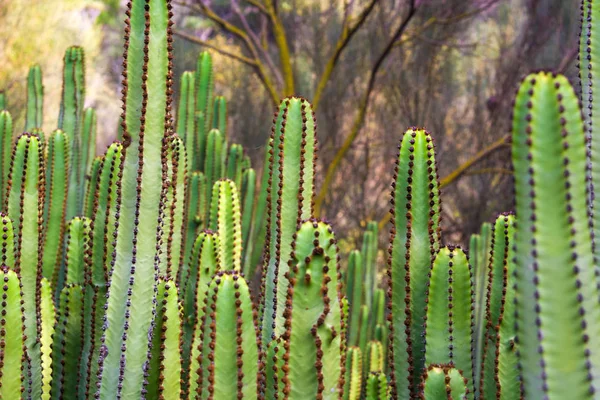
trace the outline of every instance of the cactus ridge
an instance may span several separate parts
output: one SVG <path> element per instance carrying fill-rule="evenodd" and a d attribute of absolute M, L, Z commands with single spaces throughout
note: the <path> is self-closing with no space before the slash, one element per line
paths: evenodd
<path fill-rule="evenodd" d="M 440 194 L 433 139 L 429 133 L 423 129 L 411 128 L 406 131 L 400 143 L 392 185 L 391 205 L 392 225 L 388 263 L 388 275 L 390 282 L 388 290 L 390 335 L 389 344 L 392 397 L 408 398 L 415 394 L 424 365 L 424 330 L 423 325 L 428 275 L 441 239 L 440 217 L 441 211 Z"/>
<path fill-rule="evenodd" d="M 433 364 L 429 365 L 423 374 L 421 382 L 419 386 L 419 399 L 424 400 L 438 400 L 445 399 L 450 400 L 463 399 L 467 397 L 470 393 L 466 379 L 460 370 L 456 369 L 452 363 L 448 364 Z"/>
<path fill-rule="evenodd" d="M 30 67 L 27 80 L 27 99 L 26 116 L 24 132 L 31 132 L 32 129 L 42 127 L 43 119 L 43 96 L 44 88 L 42 82 L 42 74 L 41 67 L 37 64 Z"/>

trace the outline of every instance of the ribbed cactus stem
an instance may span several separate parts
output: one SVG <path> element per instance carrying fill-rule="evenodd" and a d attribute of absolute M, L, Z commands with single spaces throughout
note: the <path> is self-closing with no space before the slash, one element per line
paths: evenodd
<path fill-rule="evenodd" d="M 158 262 L 155 258 L 160 247 L 159 216 L 161 212 L 161 202 L 163 138 L 173 132 L 171 124 L 172 62 L 172 6 L 169 0 L 132 0 L 128 2 L 125 36 L 123 108 L 123 133 L 125 152 L 123 163 L 123 175 L 119 189 L 121 197 L 120 214 L 115 251 L 116 257 L 111 271 L 106 313 L 106 323 L 102 339 L 99 374 L 100 382 L 97 394 L 101 399 L 130 398 L 140 398 L 148 356 L 148 342 L 147 337 L 153 318 L 155 292 L 157 282 L 156 271 Z"/>
<path fill-rule="evenodd" d="M 0 398 L 5 399 L 20 399 L 24 388 L 24 379 L 23 368 L 26 350 L 25 343 L 25 330 L 22 318 L 24 314 L 20 284 L 18 276 L 16 272 L 11 270 L 5 265 L 0 265 L 0 275 L 2 302 L 0 302 L 0 342 L 2 345 L 2 351 L 0 351 L 0 383 Z"/>
<path fill-rule="evenodd" d="M 362 253 L 358 250 L 354 250 L 349 254 L 346 282 L 346 296 L 349 300 L 350 306 L 349 320 L 348 327 L 349 325 L 348 345 L 353 346 L 358 345 L 360 322 L 360 313 L 363 295 L 363 283 L 362 279 L 363 273 L 362 274 L 363 268 Z"/>
<path fill-rule="evenodd" d="M 172 280 L 161 280 L 158 285 L 157 304 L 157 312 L 154 324 L 152 355 L 149 365 L 149 374 L 145 397 L 147 399 L 179 400 L 181 396 L 181 351 L 180 347 L 181 331 L 181 322 L 178 301 L 177 288 Z"/>
<path fill-rule="evenodd" d="M 41 67 L 38 64 L 32 65 L 29 70 L 27 82 L 27 105 L 24 132 L 30 132 L 35 128 L 41 128 L 43 123 L 43 100 L 44 88 L 42 82 L 42 74 Z"/>
<path fill-rule="evenodd" d="M 364 304 L 371 308 L 374 298 L 374 293 L 376 285 L 376 281 L 377 267 L 376 263 L 377 259 L 378 233 L 378 227 L 376 222 L 370 221 L 367 226 L 367 229 L 364 235 L 363 240 L 362 249 L 361 249 L 364 265 L 364 276 L 363 280 L 365 289 L 363 293 L 364 299 Z"/>
<path fill-rule="evenodd" d="M 286 352 L 284 374 L 284 391 L 289 399 L 337 399 L 342 395 L 344 379 L 342 371 L 344 364 L 342 353 L 345 339 L 342 332 L 342 319 L 340 301 L 341 294 L 338 282 L 338 249 L 332 229 L 328 224 L 314 220 L 302 223 L 293 243 L 289 269 L 286 276 L 289 283 L 283 315 L 285 319 L 283 337 Z"/>
<path fill-rule="evenodd" d="M 485 305 L 486 311 L 486 328 L 484 334 L 484 342 L 481 374 L 475 378 L 480 380 L 481 396 L 485 399 L 492 399 L 496 397 L 497 391 L 496 379 L 497 371 L 497 357 L 499 342 L 499 328 L 504 315 L 505 302 L 508 291 L 513 291 L 512 287 L 507 287 L 508 257 L 510 247 L 514 245 L 514 216 L 507 214 L 502 214 L 496 220 L 494 225 L 491 248 L 490 261 L 488 268 L 488 284 L 487 297 Z"/>
<path fill-rule="evenodd" d="M 42 394 L 41 398 L 44 400 L 50 400 L 52 379 L 52 346 L 55 329 L 54 325 L 55 319 L 54 293 L 49 280 L 43 278 L 41 282 L 40 291 L 40 345 L 41 359 L 42 381 Z"/>
<path fill-rule="evenodd" d="M 285 357 L 285 350 L 282 338 L 278 338 L 271 341 L 267 347 L 265 359 L 266 366 L 265 371 L 265 399 L 280 399 L 285 398 L 286 394 L 284 392 L 285 384 L 284 379 Z"/>
<path fill-rule="evenodd" d="M 480 234 L 473 235 L 469 250 L 469 260 L 473 270 L 473 274 L 474 278 L 473 283 L 475 295 L 475 308 L 474 349 L 474 369 L 476 377 L 481 376 L 481 370 L 483 355 L 484 337 L 486 326 L 486 303 L 488 286 L 488 270 L 490 259 L 492 232 L 492 228 L 491 224 L 486 222 L 481 227 Z M 479 396 L 479 388 L 480 380 L 476 378 L 474 387 L 476 397 Z"/>
<path fill-rule="evenodd" d="M 187 190 L 186 218 L 185 239 L 183 259 L 184 262 L 179 270 L 179 275 L 177 281 L 181 287 L 185 287 L 185 282 L 190 268 L 189 261 L 198 233 L 200 227 L 204 226 L 204 221 L 206 213 L 206 179 L 203 173 L 194 171 L 188 179 Z"/>
<path fill-rule="evenodd" d="M 267 209 L 268 190 L 270 190 L 269 180 L 270 176 L 269 160 L 270 156 L 269 152 L 270 144 L 270 137 L 266 147 L 265 158 L 263 165 L 263 169 L 261 173 L 261 180 L 258 194 L 255 205 L 252 230 L 251 234 L 253 246 L 252 253 L 249 262 L 252 268 L 256 269 L 263 255 L 266 236 L 267 222 L 265 216 Z"/>
<path fill-rule="evenodd" d="M 74 46 L 67 49 L 64 58 L 63 81 L 63 87 L 58 126 L 67 135 L 70 146 L 70 151 L 71 157 L 69 173 L 69 187 L 67 200 L 66 219 L 69 220 L 81 213 L 81 204 L 82 200 L 80 195 L 81 189 L 82 177 L 80 173 L 82 156 L 82 136 L 85 89 L 85 80 L 84 73 L 85 67 L 84 52 L 81 47 Z"/>
<path fill-rule="evenodd" d="M 226 159 L 226 165 L 225 176 L 235 182 L 237 187 L 239 191 L 241 191 L 242 185 L 242 176 L 243 170 L 244 154 L 243 147 L 238 144 L 232 144 L 229 148 Z"/>
<path fill-rule="evenodd" d="M 346 356 L 346 371 L 343 400 L 359 400 L 360 398 L 362 387 L 362 361 L 361 352 L 359 347 L 354 346 L 348 348 Z"/>
<path fill-rule="evenodd" d="M 256 182 L 256 174 L 254 168 L 249 168 L 243 171 L 241 189 L 242 221 L 241 225 L 242 233 L 242 255 L 243 269 L 245 276 L 252 277 L 254 274 L 256 265 L 252 265 L 252 254 L 254 250 L 254 237 L 252 234 L 253 227 L 255 224 L 253 219 L 254 213 Z"/>
<path fill-rule="evenodd" d="M 366 380 L 366 398 L 376 400 L 386 400 L 390 398 L 390 391 L 388 386 L 388 382 L 386 376 L 383 372 L 380 371 L 376 372 L 370 372 Z"/>
<path fill-rule="evenodd" d="M 433 141 L 429 133 L 421 129 L 413 128 L 406 131 L 401 141 L 392 188 L 392 209 L 393 223 L 388 275 L 390 279 L 389 297 L 390 303 L 390 337 L 392 386 L 393 396 L 400 398 L 410 398 L 415 396 L 420 377 L 424 369 L 424 325 L 426 302 L 426 292 L 432 261 L 439 247 L 440 239 L 440 216 L 441 212 L 439 188 Z"/>
<path fill-rule="evenodd" d="M 196 84 L 196 111 L 202 112 L 204 117 L 205 132 L 210 130 L 212 124 L 213 104 L 213 94 L 214 86 L 212 60 L 211 54 L 205 51 L 199 55 L 195 72 Z"/>
<path fill-rule="evenodd" d="M 98 182 L 103 156 L 98 156 L 93 159 L 91 166 L 89 175 L 87 180 L 84 204 L 83 207 L 83 215 L 89 218 L 93 217 L 95 197 L 95 192 Z"/>
<path fill-rule="evenodd" d="M 192 158 L 192 167 L 194 171 L 200 171 L 204 172 L 205 164 L 206 149 L 207 135 L 209 131 L 206 129 L 204 113 L 201 111 L 196 111 L 194 114 L 194 123 L 195 127 L 194 134 L 195 140 L 193 157 Z"/>
<path fill-rule="evenodd" d="M 365 367 L 365 373 L 376 372 L 380 372 L 384 370 L 384 365 L 385 361 L 382 343 L 378 341 L 370 341 L 367 346 L 367 353 Z"/>
<path fill-rule="evenodd" d="M 564 76 L 541 72 L 526 77 L 516 95 L 512 126 L 512 156 L 515 176 L 517 225 L 515 234 L 516 258 L 516 319 L 519 362 L 525 399 L 594 399 L 600 388 L 600 316 L 598 281 L 588 216 L 589 191 L 586 156 L 586 140 L 582 115 L 575 92 Z"/>
<path fill-rule="evenodd" d="M 223 269 L 241 271 L 242 240 L 240 206 L 238 194 L 236 186 L 234 182 L 230 180 L 218 180 L 213 187 L 210 222 L 209 226 L 211 230 L 216 231 L 219 237 L 221 245 L 219 259 L 221 265 Z"/>
<path fill-rule="evenodd" d="M 43 265 L 42 270 L 44 278 L 51 279 L 57 274 L 62 262 L 63 242 L 67 201 L 68 185 L 70 162 L 70 147 L 68 138 L 62 130 L 56 130 L 49 136 L 47 148 L 46 182 L 44 208 L 44 229 Z"/>
<path fill-rule="evenodd" d="M 425 364 L 452 364 L 462 371 L 469 388 L 472 389 L 474 381 L 472 351 L 472 335 L 474 318 L 473 311 L 471 276 L 471 270 L 466 256 L 460 248 L 444 247 L 438 253 L 433 264 L 428 292 L 428 300 L 426 308 L 425 331 L 426 350 L 425 355 Z M 472 400 L 474 391 L 470 390 L 471 394 L 467 397 Z"/>
<path fill-rule="evenodd" d="M 1 204 L 5 204 L 6 200 L 6 186 L 7 188 L 10 169 L 11 156 L 12 140 L 13 124 L 11 115 L 7 110 L 2 110 L 0 113 L 0 142 L 1 146 L 0 153 L 0 196 Z"/>
<path fill-rule="evenodd" d="M 204 171 L 207 181 L 207 190 L 206 197 L 208 204 L 211 204 L 212 198 L 212 190 L 215 183 L 223 177 L 223 172 L 224 166 L 222 158 L 222 146 L 223 140 L 222 135 L 218 130 L 214 129 L 207 134 L 204 162 Z"/>
<path fill-rule="evenodd" d="M 198 379 L 198 399 L 225 399 L 232 398 L 257 399 L 262 382 L 262 372 L 258 369 L 261 358 L 259 331 L 257 325 L 257 314 L 253 307 L 248 286 L 243 277 L 236 271 L 219 272 L 210 283 L 205 301 L 206 313 L 202 318 L 201 349 L 201 367 Z"/>
<path fill-rule="evenodd" d="M 304 99 L 292 97 L 283 100 L 274 118 L 269 149 L 269 178 L 267 186 L 267 235 L 264 260 L 263 279 L 264 294 L 262 315 L 263 339 L 267 341 L 282 334 L 285 330 L 283 313 L 285 309 L 288 281 L 286 277 L 294 235 L 301 221 L 312 217 L 314 186 L 314 164 L 316 160 L 316 119 L 309 102 Z"/>
<path fill-rule="evenodd" d="M 97 121 L 96 111 L 92 108 L 86 108 L 83 113 L 83 126 L 81 132 L 81 139 L 79 167 L 80 185 L 82 185 L 84 189 L 83 193 L 85 194 L 90 183 L 90 175 L 93 162 L 96 156 Z M 84 202 L 84 197 L 80 195 L 80 202 Z M 79 205 L 80 210 L 83 210 L 83 203 Z M 81 186 L 79 190 L 81 191 Z"/>
<path fill-rule="evenodd" d="M 42 379 L 39 340 L 39 287 L 42 277 L 42 258 L 40 242 L 42 237 L 43 215 L 44 181 L 44 167 L 43 150 L 37 136 L 22 134 L 16 141 L 11 162 L 10 183 L 7 188 L 6 207 L 8 217 L 13 221 L 16 248 L 14 270 L 18 273 L 23 293 L 26 345 L 30 362 L 32 379 L 30 387 L 32 398 L 39 398 L 41 394 Z"/>
<path fill-rule="evenodd" d="M 202 327 L 200 322 L 206 311 L 204 307 L 205 297 L 210 283 L 214 274 L 220 270 L 219 257 L 219 239 L 215 232 L 206 231 L 200 233 L 196 239 L 191 257 L 189 261 L 190 266 L 189 275 L 185 280 L 184 288 L 183 323 L 183 367 L 184 389 L 188 390 L 192 397 L 197 391 L 200 372 L 199 358 L 201 347 L 200 334 Z"/>
<path fill-rule="evenodd" d="M 191 157 L 194 157 L 194 151 L 196 143 L 195 128 L 195 73 L 192 71 L 186 71 L 181 75 L 180 84 L 176 131 L 178 136 L 184 140 L 186 150 L 189 158 L 187 162 L 191 167 L 192 163 Z"/>
<path fill-rule="evenodd" d="M 226 139 L 228 137 L 227 126 L 227 102 L 224 96 L 216 96 L 214 99 L 213 120 L 212 127 L 218 129 L 223 135 Z"/>
<path fill-rule="evenodd" d="M 428 366 L 427 370 L 423 374 L 419 397 L 422 400 L 462 400 L 468 398 L 469 391 L 466 380 L 462 375 L 460 371 L 450 364 L 433 364 Z"/>

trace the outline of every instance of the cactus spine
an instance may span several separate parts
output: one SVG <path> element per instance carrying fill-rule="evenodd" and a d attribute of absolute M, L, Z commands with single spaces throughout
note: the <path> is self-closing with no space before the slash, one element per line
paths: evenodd
<path fill-rule="evenodd" d="M 392 209 L 393 223 L 389 266 L 391 311 L 390 338 L 392 383 L 392 395 L 401 398 L 409 398 L 415 395 L 419 380 L 424 368 L 424 327 L 427 283 L 432 261 L 439 247 L 440 239 L 440 213 L 441 209 L 433 142 L 429 133 L 424 130 L 414 128 L 407 130 L 401 141 L 392 188 Z"/>
<path fill-rule="evenodd" d="M 232 270 L 241 271 L 242 240 L 241 223 L 241 216 L 239 198 L 235 183 L 230 180 L 218 180 L 213 187 L 210 222 L 210 229 L 217 232 L 221 243 L 219 260 L 223 268 L 227 270 Z"/>
<path fill-rule="evenodd" d="M 36 64 L 30 67 L 27 82 L 27 106 L 25 126 L 24 131 L 26 132 L 30 132 L 35 128 L 41 128 L 43 123 L 43 98 L 44 88 L 42 82 L 42 76 L 41 67 Z"/>
<path fill-rule="evenodd" d="M 126 149 L 123 162 L 123 175 L 120 188 L 121 194 L 120 214 L 115 251 L 116 255 L 110 278 L 106 315 L 107 322 L 102 339 L 99 374 L 100 384 L 97 393 L 101 399 L 128 398 L 140 398 L 142 390 L 148 353 L 147 337 L 153 317 L 153 302 L 156 286 L 157 251 L 159 247 L 159 216 L 161 212 L 161 191 L 156 189 L 162 187 L 163 166 L 155 160 L 161 160 L 163 137 L 172 131 L 171 122 L 171 101 L 172 69 L 171 4 L 167 0 L 131 0 L 127 7 L 125 66 L 124 76 L 123 135 Z"/>
<path fill-rule="evenodd" d="M 582 117 L 574 91 L 564 76 L 538 72 L 525 78 L 516 96 L 512 128 L 512 148 L 516 193 L 516 214 L 518 221 L 515 238 L 516 254 L 516 318 L 519 365 L 525 397 L 529 399 L 596 398 L 595 392 L 600 386 L 600 351 L 600 323 L 600 308 L 598 304 L 597 270 L 593 259 L 591 234 L 588 224 L 588 184 L 586 170 L 586 143 Z"/>
<path fill-rule="evenodd" d="M 195 76 L 196 76 L 196 110 L 201 112 L 204 119 L 204 131 L 208 132 L 211 127 L 213 108 L 213 95 L 214 85 L 212 65 L 212 58 L 208 52 L 204 51 L 198 56 L 197 65 Z"/>
<path fill-rule="evenodd" d="M 1 204 L 5 204 L 6 200 L 6 194 L 5 189 L 8 184 L 11 158 L 12 138 L 13 124 L 11 115 L 8 111 L 2 110 L 0 113 L 0 142 L 1 146 L 0 153 L 0 196 Z"/>
<path fill-rule="evenodd" d="M 343 399 L 346 400 L 358 400 L 360 399 L 362 383 L 362 360 L 360 348 L 354 346 L 348 348 L 346 356 L 345 383 Z"/>

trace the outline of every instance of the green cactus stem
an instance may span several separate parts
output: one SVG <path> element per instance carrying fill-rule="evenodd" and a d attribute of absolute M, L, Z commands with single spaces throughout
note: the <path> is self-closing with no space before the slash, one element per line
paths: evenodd
<path fill-rule="evenodd" d="M 235 182 L 238 189 L 240 192 L 242 189 L 242 179 L 244 154 L 243 147 L 238 144 L 233 144 L 229 147 L 229 151 L 226 157 L 226 164 L 225 176 Z"/>
<path fill-rule="evenodd" d="M 187 190 L 186 220 L 185 237 L 184 254 L 183 258 L 184 262 L 182 266 L 179 270 L 179 275 L 176 280 L 182 288 L 186 285 L 181 286 L 182 282 L 184 283 L 188 273 L 189 267 L 189 262 L 195 241 L 197 237 L 199 228 L 204 226 L 204 220 L 206 213 L 206 179 L 203 173 L 194 171 L 188 179 Z"/>
<path fill-rule="evenodd" d="M 86 186 L 86 190 L 85 199 L 83 207 L 83 215 L 89 218 L 93 217 L 94 210 L 95 196 L 95 192 L 98 182 L 103 156 L 96 156 L 92 162 L 90 170 L 88 182 Z"/>
<path fill-rule="evenodd" d="M 473 283 L 475 294 L 475 311 L 474 348 L 474 360 L 475 376 L 480 378 L 483 355 L 484 337 L 486 326 L 486 311 L 485 302 L 487 298 L 487 291 L 489 287 L 488 281 L 492 234 L 492 228 L 491 224 L 486 222 L 481 227 L 480 234 L 472 236 L 469 251 L 469 260 L 474 272 L 473 271 L 474 278 Z M 479 388 L 480 380 L 476 378 L 474 384 L 475 395 L 479 397 Z"/>
<path fill-rule="evenodd" d="M 76 398 L 77 394 L 77 387 L 76 383 L 78 378 L 80 356 L 82 348 L 83 291 L 80 285 L 73 284 L 69 284 L 61 291 L 59 305 L 57 312 L 53 345 L 52 362 L 52 398 Z"/>
<path fill-rule="evenodd" d="M 82 137 L 85 87 L 84 68 L 85 70 L 84 52 L 81 47 L 74 46 L 67 49 L 64 58 L 63 81 L 63 87 L 58 126 L 67 135 L 70 146 L 71 164 L 69 176 L 69 187 L 67 199 L 66 220 L 69 220 L 81 213 L 81 206 L 82 200 L 80 197 L 82 178 L 80 173 L 82 156 Z"/>
<path fill-rule="evenodd" d="M 428 292 L 428 300 L 426 308 L 425 331 L 426 350 L 425 355 L 425 365 L 451 363 L 457 368 L 462 371 L 470 390 L 473 386 L 472 332 L 474 322 L 471 278 L 471 270 L 466 256 L 460 248 L 444 247 L 438 252 L 431 270 L 431 277 Z M 473 392 L 467 397 L 472 400 Z"/>
<path fill-rule="evenodd" d="M 145 374 L 144 366 L 149 358 L 147 337 L 153 318 L 156 283 L 156 259 L 160 236 L 161 192 L 163 169 L 161 161 L 163 138 L 171 133 L 172 40 L 171 3 L 167 0 L 132 0 L 128 2 L 125 36 L 125 66 L 123 84 L 123 133 L 125 152 L 123 163 L 123 175 L 119 189 L 121 199 L 115 251 L 116 256 L 110 274 L 110 284 L 106 308 L 106 322 L 100 348 L 99 371 L 100 383 L 97 394 L 100 399 L 131 398 L 140 398 Z"/>
<path fill-rule="evenodd" d="M 204 51 L 198 56 L 197 65 L 195 73 L 196 81 L 196 111 L 203 112 L 205 132 L 209 131 L 211 127 L 213 108 L 213 101 L 214 81 L 212 63 L 212 58 L 209 52 Z"/>
<path fill-rule="evenodd" d="M 213 120 L 212 127 L 218 129 L 223 134 L 224 138 L 228 138 L 227 125 L 227 102 L 224 96 L 216 96 L 214 99 Z"/>
<path fill-rule="evenodd" d="M 249 168 L 244 170 L 242 177 L 241 193 L 242 197 L 242 220 L 241 224 L 242 234 L 242 254 L 243 270 L 245 275 L 251 278 L 254 274 L 256 265 L 252 265 L 252 254 L 254 250 L 253 236 L 252 233 L 254 222 L 253 217 L 255 200 L 256 180 L 256 174 L 254 168 Z"/>
<path fill-rule="evenodd" d="M 269 147 L 269 178 L 267 186 L 267 232 L 263 272 L 262 338 L 267 341 L 282 334 L 285 330 L 283 313 L 285 309 L 288 281 L 286 277 L 293 239 L 300 222 L 312 216 L 314 187 L 314 164 L 316 160 L 316 120 L 310 103 L 304 99 L 292 97 L 283 100 L 274 119 Z"/>
<path fill-rule="evenodd" d="M 401 141 L 392 188 L 392 209 L 393 223 L 388 275 L 391 283 L 389 288 L 390 310 L 390 342 L 392 386 L 392 396 L 399 398 L 410 398 L 415 396 L 420 377 L 424 369 L 424 324 L 426 304 L 426 291 L 432 262 L 438 250 L 440 241 L 440 221 L 441 207 L 439 197 L 440 193 L 439 188 L 433 141 L 429 133 L 421 129 L 413 128 L 406 131 Z"/>
<path fill-rule="evenodd" d="M 282 335 L 285 350 L 284 391 L 287 399 L 337 399 L 342 395 L 344 383 L 343 371 L 345 350 L 342 326 L 340 281 L 338 265 L 338 250 L 334 234 L 330 226 L 316 220 L 309 220 L 301 225 L 293 243 L 289 270 L 286 274 L 289 281 L 284 311 L 285 329 Z"/>
<path fill-rule="evenodd" d="M 266 354 L 266 363 L 268 366 L 265 370 L 265 399 L 280 399 L 285 398 L 284 387 L 285 389 L 284 374 L 285 363 L 284 359 L 285 353 L 284 343 L 281 337 L 271 341 L 267 347 Z"/>
<path fill-rule="evenodd" d="M 5 399 L 19 399 L 24 389 L 24 383 L 23 366 L 25 359 L 25 329 L 22 318 L 24 312 L 22 304 L 22 296 L 18 274 L 3 264 L 0 268 L 0 280 L 2 284 L 0 291 L 2 294 L 2 301 L 0 304 L 0 341 L 2 344 L 2 351 L 0 351 L 0 386 L 0 398 Z"/>
<path fill-rule="evenodd" d="M 241 271 L 242 240 L 240 206 L 238 194 L 235 183 L 232 180 L 218 180 L 213 187 L 210 221 L 209 229 L 217 232 L 221 244 L 220 249 L 219 260 L 223 269 Z"/>
<path fill-rule="evenodd" d="M 387 378 L 383 372 L 379 371 L 377 372 L 370 372 L 366 380 L 366 399 L 373 400 L 386 400 L 390 398 L 390 392 L 388 384 Z"/>
<path fill-rule="evenodd" d="M 158 303 L 154 326 L 152 353 L 149 365 L 149 376 L 146 388 L 145 399 L 180 400 L 181 396 L 181 355 L 180 351 L 181 321 L 179 310 L 177 288 L 173 280 L 167 281 L 161 280 L 158 285 L 157 303 Z"/>
<path fill-rule="evenodd" d="M 363 280 L 362 282 L 363 270 L 362 254 L 359 250 L 354 250 L 349 254 L 346 282 L 346 296 L 349 300 L 350 304 L 349 319 L 349 331 L 348 342 L 349 346 L 357 346 L 359 338 L 360 318 L 360 313 L 363 295 Z"/>
<path fill-rule="evenodd" d="M 41 282 L 40 291 L 40 345 L 41 359 L 42 381 L 42 394 L 41 398 L 44 400 L 50 400 L 52 379 L 52 347 L 54 332 L 55 315 L 54 300 L 53 302 L 54 294 L 49 280 L 43 278 Z"/>
<path fill-rule="evenodd" d="M 79 169 L 80 183 L 84 189 L 83 193 L 86 193 L 90 182 L 92 167 L 96 155 L 97 121 L 96 111 L 92 108 L 86 108 L 83 114 L 83 126 L 81 132 L 81 141 L 79 165 L 80 171 Z M 79 201 L 83 202 L 84 198 L 82 196 Z M 83 203 L 79 206 L 82 211 Z"/>
<path fill-rule="evenodd" d="M 514 216 L 507 214 L 502 214 L 495 221 L 491 245 L 490 262 L 488 269 L 488 284 L 486 304 L 486 329 L 484 333 L 484 343 L 481 374 L 475 378 L 480 380 L 481 397 L 485 399 L 491 399 L 496 397 L 497 389 L 496 375 L 499 332 L 499 327 L 504 315 L 505 300 L 508 291 L 513 291 L 512 287 L 507 286 L 508 259 L 509 249 L 514 243 Z"/>
<path fill-rule="evenodd" d="M 560 399 L 564 398 L 593 399 L 600 388 L 600 328 L 600 309 L 598 305 L 597 268 L 594 261 L 591 233 L 588 223 L 589 187 L 586 166 L 586 140 L 582 115 L 575 92 L 564 76 L 541 72 L 526 77 L 516 95 L 512 126 L 512 149 L 516 194 L 516 215 L 518 222 L 515 235 L 516 257 L 516 329 L 520 370 L 525 399 Z"/>
<path fill-rule="evenodd" d="M 266 147 L 265 155 L 259 191 L 255 205 L 251 237 L 252 237 L 251 242 L 253 245 L 252 253 L 249 261 L 252 269 L 256 270 L 263 256 L 265 244 L 267 225 L 265 215 L 267 208 L 268 190 L 270 186 L 269 183 L 270 175 L 269 160 L 270 156 L 269 151 L 271 138 L 270 137 Z"/>
<path fill-rule="evenodd" d="M 32 129 L 37 128 L 41 128 L 43 123 L 43 100 L 44 88 L 42 82 L 42 74 L 41 67 L 37 64 L 30 67 L 27 80 L 27 105 L 24 132 L 31 132 Z"/>
<path fill-rule="evenodd" d="M 162 181 L 163 187 L 162 202 L 164 209 L 160 218 L 162 231 L 161 248 L 162 255 L 159 265 L 159 275 L 175 279 L 178 275 L 180 266 L 183 262 L 184 213 L 186 202 L 186 192 L 187 158 L 183 141 L 176 134 L 165 138 L 164 149 L 163 166 L 166 179 Z"/>
<path fill-rule="evenodd" d="M 377 222 L 373 221 L 370 221 L 367 226 L 363 239 L 362 249 L 361 250 L 363 257 L 363 262 L 365 263 L 364 272 L 364 283 L 365 291 L 363 292 L 364 302 L 370 309 L 373 303 L 376 284 L 377 267 L 376 263 L 377 259 L 378 233 L 378 229 Z"/>
<path fill-rule="evenodd" d="M 186 150 L 188 148 L 188 157 L 187 164 L 191 167 L 193 163 L 191 158 L 194 157 L 194 151 L 196 145 L 195 124 L 195 73 L 192 71 L 186 71 L 181 75 L 177 118 L 177 124 L 176 131 L 178 136 L 184 140 Z"/>
<path fill-rule="evenodd" d="M 365 373 L 380 372 L 384 370 L 385 361 L 383 347 L 382 343 L 378 341 L 370 341 L 367 346 L 366 360 L 365 365 Z"/>
<path fill-rule="evenodd" d="M 62 262 L 63 242 L 67 201 L 68 184 L 70 163 L 70 146 L 66 134 L 60 130 L 55 130 L 48 139 L 47 152 L 46 179 L 44 209 L 44 239 L 42 272 L 44 277 L 48 279 L 56 278 Z"/>
<path fill-rule="evenodd" d="M 1 204 L 5 204 L 6 200 L 6 186 L 7 188 L 10 169 L 11 155 L 13 126 L 11 114 L 7 110 L 2 110 L 0 113 L 0 142 L 1 146 L 0 153 L 0 196 Z"/>
<path fill-rule="evenodd" d="M 248 286 L 241 274 L 235 271 L 217 273 L 209 286 L 205 302 L 207 312 L 202 317 L 202 325 L 200 357 L 200 373 L 197 380 L 198 387 L 197 398 L 204 399 L 227 399 L 232 398 L 257 399 L 262 382 L 262 372 L 258 369 L 261 358 L 260 345 L 260 335 L 257 325 L 257 314 L 253 307 Z"/>
<path fill-rule="evenodd" d="M 42 256 L 40 242 L 42 237 L 43 215 L 44 181 L 44 165 L 43 150 L 37 136 L 25 133 L 18 138 L 15 144 L 11 162 L 10 183 L 7 187 L 6 204 L 7 215 L 14 223 L 14 232 L 16 247 L 14 270 L 19 276 L 23 293 L 22 297 L 24 309 L 26 344 L 28 355 L 30 359 L 31 377 L 30 389 L 32 398 L 39 398 L 41 394 L 42 381 L 38 318 L 39 314 L 39 301 L 38 290 L 42 276 Z"/>
<path fill-rule="evenodd" d="M 195 140 L 193 157 L 192 157 L 192 167 L 194 171 L 200 171 L 204 172 L 205 164 L 206 149 L 207 139 L 207 132 L 210 132 L 206 128 L 204 114 L 202 111 L 196 111 L 194 114 L 194 125 L 195 129 L 194 134 Z"/>
<path fill-rule="evenodd" d="M 348 348 L 346 355 L 345 382 L 343 400 L 358 400 L 360 399 L 362 384 L 362 360 L 360 348 L 355 346 L 353 346 Z"/>
<path fill-rule="evenodd" d="M 200 233 L 196 239 L 190 261 L 190 274 L 185 280 L 184 288 L 183 321 L 183 350 L 182 354 L 183 362 L 182 373 L 184 381 L 184 390 L 189 389 L 189 393 L 195 394 L 198 387 L 199 367 L 199 352 L 201 347 L 200 334 L 202 327 L 199 322 L 206 312 L 204 307 L 206 293 L 213 276 L 220 270 L 219 258 L 219 237 L 211 231 L 205 231 Z"/>
<path fill-rule="evenodd" d="M 461 372 L 450 364 L 433 364 L 428 366 L 427 370 L 423 374 L 419 397 L 422 400 L 464 400 L 468 398 L 469 391 L 466 379 L 462 376 Z"/>
<path fill-rule="evenodd" d="M 204 164 L 204 171 L 207 181 L 207 189 L 206 198 L 207 204 L 211 204 L 212 200 L 212 190 L 215 183 L 223 177 L 223 171 L 224 167 L 222 157 L 222 144 L 223 142 L 222 135 L 218 130 L 214 129 L 208 133 L 206 142 Z"/>

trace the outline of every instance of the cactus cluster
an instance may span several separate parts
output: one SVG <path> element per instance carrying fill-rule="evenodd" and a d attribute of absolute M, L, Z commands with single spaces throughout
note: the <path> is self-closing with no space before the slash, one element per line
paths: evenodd
<path fill-rule="evenodd" d="M 317 151 L 317 123 L 310 101 L 297 96 L 284 99 L 274 114 L 260 183 L 247 155 L 228 130 L 226 98 L 215 95 L 211 54 L 200 54 L 196 70 L 182 73 L 176 113 L 173 100 L 172 7 L 170 0 L 131 0 L 127 3 L 123 73 L 123 108 L 117 140 L 96 157 L 96 113 L 85 105 L 85 57 L 82 48 L 68 48 L 64 61 L 64 81 L 57 129 L 45 133 L 42 115 L 44 96 L 41 68 L 33 65 L 28 76 L 24 131 L 16 136 L 4 93 L 0 94 L 0 293 L 0 399 L 428 399 L 598 399 L 600 395 L 600 290 L 595 233 L 600 225 L 594 193 L 598 178 L 594 101 L 597 1 L 583 0 L 580 66 L 584 109 L 565 77 L 545 71 L 527 76 L 517 91 L 512 118 L 512 154 L 515 188 L 515 212 L 502 213 L 471 237 L 469 253 L 442 240 L 440 187 L 432 134 L 414 126 L 401 136 L 391 192 L 391 226 L 386 268 L 380 268 L 379 227 L 368 221 L 360 249 L 352 250 L 343 264 L 332 225 L 313 216 Z"/>

